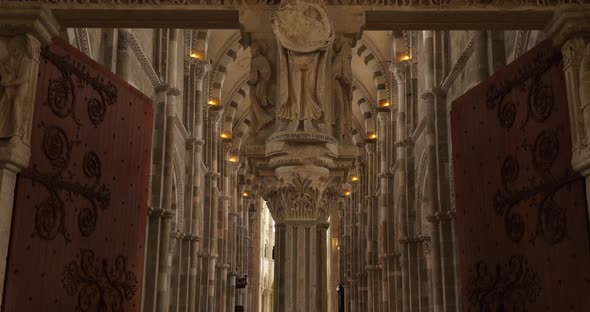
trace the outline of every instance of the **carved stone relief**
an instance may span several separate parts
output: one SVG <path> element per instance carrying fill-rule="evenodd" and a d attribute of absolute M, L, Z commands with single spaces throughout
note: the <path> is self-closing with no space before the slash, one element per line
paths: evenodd
<path fill-rule="evenodd" d="M 280 130 L 296 131 L 302 129 L 307 132 L 319 131 L 318 123 L 325 120 L 323 104 L 328 50 L 334 39 L 334 32 L 332 24 L 327 14 L 324 3 L 320 1 L 300 1 L 293 3 L 283 0 L 278 11 L 274 12 L 272 16 L 272 27 L 279 44 L 279 71 L 280 75 L 279 96 L 279 104 L 277 114 Z"/>
<path fill-rule="evenodd" d="M 0 138 L 11 138 L 15 137 L 28 144 L 30 136 L 30 128 L 32 113 L 33 89 L 36 78 L 36 70 L 38 61 L 39 49 L 39 44 L 23 35 L 19 35 L 11 37 L 0 37 Z"/>
<path fill-rule="evenodd" d="M 333 93 L 334 117 L 334 122 L 338 130 L 340 141 L 345 144 L 352 142 L 352 127 L 351 123 L 352 113 L 352 71 L 351 64 L 352 60 L 351 45 L 343 38 L 337 38 L 334 44 L 334 56 L 332 60 L 332 77 L 334 80 L 332 85 Z"/>
<path fill-rule="evenodd" d="M 251 52 L 250 73 L 247 83 L 250 87 L 251 112 L 250 110 L 251 131 L 255 134 L 259 132 L 263 127 L 272 121 L 272 118 L 268 111 L 273 106 L 269 97 L 269 83 L 271 76 L 271 68 L 270 63 L 266 55 L 266 50 L 264 44 L 255 41 L 250 47 Z"/>

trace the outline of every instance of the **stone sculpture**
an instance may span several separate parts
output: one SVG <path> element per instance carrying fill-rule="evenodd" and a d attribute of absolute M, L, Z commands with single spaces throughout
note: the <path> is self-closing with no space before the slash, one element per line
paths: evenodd
<path fill-rule="evenodd" d="M 253 133 L 257 133 L 266 125 L 272 121 L 272 117 L 266 112 L 271 105 L 271 102 L 268 96 L 268 87 L 271 76 L 271 69 L 270 64 L 265 55 L 265 51 L 259 43 L 253 43 L 250 48 L 252 56 L 250 66 L 250 75 L 246 83 L 250 86 L 250 91 L 251 109 L 250 114 L 251 128 Z"/>
<path fill-rule="evenodd" d="M 334 44 L 334 56 L 332 60 L 333 93 L 334 115 L 335 119 L 334 121 L 339 133 L 339 138 L 342 143 L 350 143 L 352 138 L 350 121 L 351 119 L 352 81 L 352 77 L 351 60 L 352 62 L 351 46 L 343 38 L 338 38 Z"/>
<path fill-rule="evenodd" d="M 277 118 L 280 124 L 279 130 L 287 130 L 291 131 L 300 130 L 302 125 L 304 131 L 319 131 L 317 124 L 324 118 L 323 97 L 323 89 L 325 85 L 325 75 L 328 50 L 334 40 L 334 29 L 325 9 L 325 5 L 321 0 L 299 1 L 290 1 L 284 0 L 277 11 L 272 14 L 272 27 L 279 44 L 279 72 L 281 76 L 279 87 L 279 104 L 277 114 Z"/>
<path fill-rule="evenodd" d="M 27 38 L 23 36 L 16 36 L 10 38 L 0 37 L 0 138 L 8 138 L 15 137 L 25 138 L 26 122 L 30 117 L 30 104 L 28 99 L 30 95 L 29 84 L 29 78 L 30 68 L 32 64 L 32 52 L 30 51 Z"/>

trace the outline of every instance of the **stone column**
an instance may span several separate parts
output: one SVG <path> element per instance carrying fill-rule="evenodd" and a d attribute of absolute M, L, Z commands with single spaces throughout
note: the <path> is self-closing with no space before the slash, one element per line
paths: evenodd
<path fill-rule="evenodd" d="M 218 276 L 217 289 L 218 295 L 216 296 L 218 309 L 220 311 L 226 311 L 227 287 L 229 264 L 229 245 L 230 243 L 228 227 L 228 220 L 230 209 L 230 202 L 231 198 L 230 193 L 230 177 L 233 164 L 227 160 L 229 157 L 231 147 L 231 143 L 227 142 L 223 142 L 222 145 L 222 177 L 222 190 L 221 188 L 222 194 L 220 197 L 220 208 L 218 216 L 219 220 L 219 235 L 217 239 L 219 240 L 219 262 L 217 266 L 218 270 L 217 272 Z"/>
<path fill-rule="evenodd" d="M 312 165 L 301 165 L 275 168 L 275 177 L 263 181 L 264 187 L 264 196 L 275 221 L 277 225 L 275 255 L 277 255 L 275 273 L 275 311 L 290 312 L 327 312 L 327 242 L 328 214 L 330 210 L 337 202 L 341 194 L 337 186 L 328 179 L 330 173 L 328 169 Z"/>
<path fill-rule="evenodd" d="M 203 81 L 211 67 L 207 61 L 195 60 L 191 60 L 191 78 L 195 80 L 190 82 L 195 84 L 195 91 L 193 95 L 193 100 L 195 107 L 194 136 L 195 144 L 194 153 L 193 176 L 193 183 L 194 187 L 192 200 L 193 204 L 192 224 L 191 233 L 194 239 L 191 242 L 191 256 L 189 286 L 190 290 L 189 297 L 189 312 L 197 312 L 199 304 L 199 285 L 198 280 L 200 265 L 200 259 L 201 247 L 199 243 L 202 236 L 203 204 L 203 189 L 202 185 L 203 175 L 202 165 L 203 159 L 202 155 L 204 142 L 203 137 L 203 106 L 204 106 L 202 93 L 203 91 Z"/>
<path fill-rule="evenodd" d="M 378 169 L 376 165 L 376 142 L 371 140 L 364 143 L 367 167 L 367 172 L 366 187 L 365 204 L 367 208 L 366 239 L 366 266 L 363 268 L 367 271 L 368 289 L 368 311 L 373 312 L 380 312 L 381 288 L 380 279 L 378 278 L 380 269 L 379 264 L 377 245 L 379 226 L 379 208 L 377 205 L 376 188 L 375 184 L 376 180 L 376 173 Z"/>
<path fill-rule="evenodd" d="M 130 75 L 131 65 L 130 58 L 132 58 L 130 48 L 129 49 L 131 37 L 130 29 L 118 29 L 117 33 L 117 45 L 116 72 L 117 76 L 126 81 L 129 82 L 131 77 Z"/>
<path fill-rule="evenodd" d="M 391 113 L 388 108 L 382 108 L 378 114 L 379 130 L 379 136 L 378 149 L 380 161 L 379 176 L 380 182 L 378 203 L 379 207 L 379 225 L 378 240 L 379 244 L 378 249 L 379 256 L 381 260 L 382 268 L 380 285 L 381 289 L 381 295 L 382 311 L 385 312 L 393 311 L 392 302 L 395 297 L 394 286 L 392 277 L 393 273 L 392 257 L 388 256 L 393 252 L 395 247 L 394 242 L 395 235 L 392 231 L 393 227 L 393 220 L 395 219 L 393 206 L 389 199 L 391 195 L 389 191 L 390 187 L 389 160 L 388 147 L 394 143 L 391 139 L 389 129 L 391 125 Z"/>
<path fill-rule="evenodd" d="M 10 239 L 10 234 L 15 187 L 17 174 L 29 165 L 30 153 L 30 137 L 37 84 L 37 76 L 41 45 L 50 44 L 52 37 L 59 35 L 59 25 L 49 10 L 32 6 L 23 6 L 13 7 L 9 4 L 0 4 L 0 45 L 8 54 L 2 62 L 9 62 L 20 65 L 18 72 L 10 73 L 17 77 L 15 85 L 5 85 L 0 93 L 0 97 L 5 97 L 9 100 L 0 105 L 7 105 L 11 107 L 0 107 L 0 163 L 0 296 L 3 292 L 6 266 L 6 261 Z M 2 304 L 2 298 L 0 297 L 0 311 Z"/>
<path fill-rule="evenodd" d="M 172 193 L 173 155 L 175 140 L 175 133 L 174 120 L 176 116 L 176 98 L 180 95 L 180 91 L 174 87 L 177 85 L 177 66 L 168 66 L 168 84 L 166 94 L 166 111 L 165 134 L 165 155 L 164 164 L 163 199 L 162 207 L 163 211 L 168 212 L 172 211 Z M 157 312 L 167 312 L 169 309 L 169 284 L 170 262 L 168 254 L 170 235 L 170 219 L 165 217 L 163 221 L 160 239 L 160 250 L 159 248 L 160 260 L 158 266 L 159 270 L 158 277 L 157 308 Z M 178 30 L 171 30 L 168 51 L 168 64 L 177 64 L 178 34 Z"/>
<path fill-rule="evenodd" d="M 474 85 L 478 84 L 488 78 L 490 74 L 489 62 L 488 45 L 488 35 L 487 31 L 473 31 L 474 38 L 473 69 L 472 67 L 473 73 Z"/>
<path fill-rule="evenodd" d="M 552 20 L 545 30 L 556 46 L 561 47 L 563 57 L 570 122 L 573 152 L 572 167 L 586 177 L 587 195 L 590 196 L 590 5 L 584 5 L 572 5 L 564 6 L 555 13 Z M 590 216 L 590 201 L 588 208 Z"/>
<path fill-rule="evenodd" d="M 397 288 L 402 292 L 397 294 L 396 307 L 397 311 L 409 311 L 410 292 L 408 288 L 409 284 L 409 278 L 407 269 L 408 263 L 408 252 L 406 246 L 402 243 L 401 238 L 406 237 L 409 226 L 407 216 L 407 208 L 406 157 L 406 146 L 407 142 L 406 125 L 407 100 L 406 91 L 406 72 L 407 64 L 404 62 L 392 63 L 389 71 L 392 71 L 397 84 L 398 100 L 398 106 L 396 126 L 396 132 L 397 136 L 395 144 L 397 146 L 396 155 L 396 159 L 397 165 L 394 171 L 395 183 L 395 188 L 394 193 L 396 198 L 394 200 L 394 206 L 398 212 L 396 216 L 396 222 L 395 227 L 397 228 L 396 235 L 401 244 L 400 249 L 400 256 L 396 259 L 400 262 L 396 266 L 396 270 L 401 277 Z"/>
<path fill-rule="evenodd" d="M 215 287 L 216 277 L 215 277 L 217 261 L 219 253 L 218 246 L 218 220 L 220 193 L 218 183 L 220 176 L 218 169 L 218 155 L 220 142 L 219 141 L 218 126 L 221 116 L 221 110 L 217 107 L 210 107 L 208 110 L 206 147 L 207 153 L 207 160 L 209 167 L 209 171 L 205 178 L 205 194 L 204 232 L 203 236 L 204 246 L 203 245 L 205 262 L 203 265 L 204 272 L 201 285 L 202 289 L 203 299 L 200 306 L 203 312 L 213 311 L 217 311 L 215 307 Z"/>

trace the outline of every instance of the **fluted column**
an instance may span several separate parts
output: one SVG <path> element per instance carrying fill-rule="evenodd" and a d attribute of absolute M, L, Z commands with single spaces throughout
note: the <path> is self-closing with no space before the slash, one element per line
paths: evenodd
<path fill-rule="evenodd" d="M 30 156 L 30 137 L 37 85 L 38 69 L 41 45 L 50 44 L 52 37 L 59 35 L 59 25 L 49 10 L 21 6 L 17 8 L 1 8 L 2 12 L 0 19 L 0 45 L 7 47 L 6 61 L 20 65 L 19 69 L 6 68 L 14 75 L 14 80 L 17 85 L 0 85 L 0 98 L 7 99 L 1 105 L 10 105 L 11 115 L 0 121 L 0 311 L 2 307 L 2 296 L 5 277 L 6 261 L 10 239 L 10 234 L 14 196 L 17 175 L 24 168 L 28 167 Z"/>
<path fill-rule="evenodd" d="M 327 290 L 328 285 L 327 258 L 327 245 L 328 213 L 341 196 L 341 192 L 333 180 L 328 179 L 330 173 L 328 169 L 312 165 L 280 167 L 275 170 L 276 176 L 263 181 L 264 195 L 272 215 L 277 225 L 275 248 L 276 261 L 275 292 L 275 311 L 292 312 L 327 312 L 328 305 Z"/>

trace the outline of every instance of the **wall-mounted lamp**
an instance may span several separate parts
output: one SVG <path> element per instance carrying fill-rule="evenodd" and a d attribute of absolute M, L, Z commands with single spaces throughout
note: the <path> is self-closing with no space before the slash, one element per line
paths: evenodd
<path fill-rule="evenodd" d="M 249 191 L 245 191 L 242 193 L 243 197 L 247 198 L 251 196 L 250 195 Z"/>
<path fill-rule="evenodd" d="M 344 190 L 343 192 L 343 196 L 345 197 L 349 197 L 351 195 L 351 191 L 349 190 Z"/>
<path fill-rule="evenodd" d="M 367 135 L 368 139 L 371 140 L 377 140 L 378 137 L 376 132 L 368 132 Z"/>
<path fill-rule="evenodd" d="M 202 59 L 202 55 L 198 52 L 194 52 L 190 54 L 190 57 L 194 59 Z"/>
<path fill-rule="evenodd" d="M 237 163 L 239 160 L 237 155 L 231 155 L 230 157 L 229 155 L 228 161 L 233 163 Z"/>
<path fill-rule="evenodd" d="M 211 98 L 208 100 L 208 104 L 212 106 L 217 106 L 219 103 L 218 99 L 214 98 Z"/>
<path fill-rule="evenodd" d="M 220 133 L 220 137 L 223 139 L 229 139 L 231 138 L 231 134 L 229 133 L 230 132 L 224 131 Z"/>
<path fill-rule="evenodd" d="M 391 103 L 386 99 L 384 99 L 379 102 L 379 107 L 382 108 L 386 108 L 390 107 Z"/>
<path fill-rule="evenodd" d="M 402 61 L 407 61 L 411 59 L 410 55 L 406 54 L 405 54 L 401 56 L 400 59 Z"/>
<path fill-rule="evenodd" d="M 359 179 L 360 178 L 356 175 L 351 175 L 350 177 L 350 181 L 353 182 L 357 182 Z"/>

